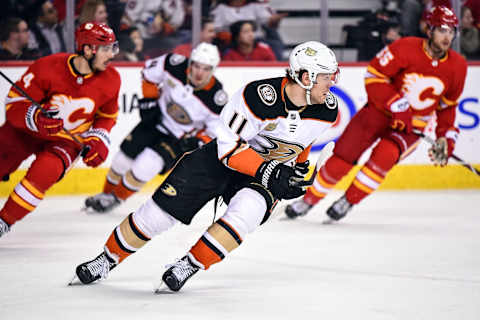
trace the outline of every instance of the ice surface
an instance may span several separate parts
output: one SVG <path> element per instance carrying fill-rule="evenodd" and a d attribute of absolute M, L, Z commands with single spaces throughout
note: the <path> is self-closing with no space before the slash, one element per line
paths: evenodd
<path fill-rule="evenodd" d="M 85 197 L 47 197 L 34 212 L 13 226 L 12 232 L 0 239 L 0 319 L 259 319 L 373 319 L 480 320 L 480 191 L 469 191 L 415 192 L 378 192 L 353 209 L 346 219 L 334 225 L 322 225 L 325 210 L 341 193 L 331 194 L 305 217 L 294 221 L 286 221 L 277 215 L 248 237 L 241 246 L 222 262 L 196 274 L 178 294 L 153 295 L 153 288 L 161 277 L 165 265 L 184 255 L 211 222 L 213 217 L 211 204 L 203 209 L 189 226 L 178 225 L 168 232 L 157 237 L 115 269 L 107 280 L 93 285 L 66 286 L 78 264 L 98 255 L 111 230 L 130 212 L 139 206 L 148 195 L 137 195 L 110 214 L 88 215 L 80 210 Z"/>

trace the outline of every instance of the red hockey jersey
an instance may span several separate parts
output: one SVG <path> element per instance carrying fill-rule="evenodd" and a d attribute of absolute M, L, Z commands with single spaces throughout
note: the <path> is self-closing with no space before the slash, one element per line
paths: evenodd
<path fill-rule="evenodd" d="M 368 96 L 368 104 L 387 112 L 389 104 L 400 95 L 405 96 L 411 105 L 414 116 L 413 124 L 417 127 L 424 127 L 436 111 L 437 113 L 437 134 L 444 135 L 447 130 L 453 129 L 455 118 L 455 109 L 464 86 L 467 68 L 466 60 L 458 53 L 450 49 L 444 57 L 438 60 L 431 57 L 426 51 L 427 39 L 413 37 L 405 37 L 382 49 L 369 64 L 365 78 L 366 89 Z"/>
<path fill-rule="evenodd" d="M 58 116 L 64 120 L 64 128 L 77 136 L 91 128 L 101 128 L 110 131 L 116 121 L 118 113 L 118 95 L 120 87 L 120 76 L 114 68 L 109 66 L 105 71 L 97 72 L 82 76 L 76 73 L 72 61 L 76 55 L 60 53 L 41 58 L 34 62 L 16 83 L 21 88 L 37 102 L 43 105 L 47 103 L 57 108 L 59 112 Z M 38 134 L 29 130 L 26 125 L 25 114 L 32 103 L 12 86 L 6 100 L 7 121 L 15 127 L 27 130 L 30 134 L 38 136 Z M 59 133 L 49 138 L 53 140 L 64 139 L 73 140 L 61 130 Z"/>

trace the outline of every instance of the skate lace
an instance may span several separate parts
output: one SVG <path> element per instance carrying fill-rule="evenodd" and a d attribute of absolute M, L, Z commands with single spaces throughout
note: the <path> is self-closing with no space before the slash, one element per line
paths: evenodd
<path fill-rule="evenodd" d="M 343 214 L 347 212 L 351 207 L 352 206 L 345 197 L 341 197 L 333 206 L 335 210 L 336 211 L 341 214 Z"/>
<path fill-rule="evenodd" d="M 291 204 L 293 210 L 298 213 L 306 213 L 311 207 L 312 206 L 303 201 L 303 199 L 301 199 Z"/>
<path fill-rule="evenodd" d="M 8 232 L 9 230 L 9 228 L 7 224 L 1 219 L 0 220 L 0 236 Z"/>
<path fill-rule="evenodd" d="M 103 279 L 107 279 L 106 278 L 110 269 L 109 263 L 105 256 L 101 254 L 101 256 L 97 258 L 90 263 L 87 264 L 87 268 L 93 276 L 100 276 L 102 280 Z"/>
<path fill-rule="evenodd" d="M 180 282 L 182 282 L 197 271 L 198 269 L 197 267 L 193 266 L 185 259 L 180 259 L 175 262 L 175 263 L 167 265 L 166 268 L 169 268 L 173 267 L 171 271 L 176 277 L 179 281 Z"/>

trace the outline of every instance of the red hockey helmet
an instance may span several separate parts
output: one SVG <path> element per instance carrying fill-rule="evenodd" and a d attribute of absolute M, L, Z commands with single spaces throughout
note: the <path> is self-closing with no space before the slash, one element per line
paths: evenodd
<path fill-rule="evenodd" d="M 458 19 L 455 14 L 452 10 L 445 6 L 437 6 L 433 7 L 427 15 L 426 20 L 427 23 L 430 28 L 437 27 L 450 27 L 456 29 L 458 26 Z"/>
<path fill-rule="evenodd" d="M 84 45 L 93 45 L 91 46 L 103 45 L 103 46 L 112 44 L 116 43 L 116 38 L 114 33 L 112 29 L 107 25 L 103 23 L 91 22 L 85 22 L 77 28 L 75 34 L 77 51 L 81 51 Z"/>

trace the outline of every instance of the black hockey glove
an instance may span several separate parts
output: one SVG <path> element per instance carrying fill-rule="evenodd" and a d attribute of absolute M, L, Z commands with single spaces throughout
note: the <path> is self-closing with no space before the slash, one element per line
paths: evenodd
<path fill-rule="evenodd" d="M 255 176 L 261 183 L 264 186 L 272 193 L 275 198 L 280 199 L 293 199 L 302 196 L 306 192 L 300 187 L 292 186 L 292 182 L 298 180 L 303 180 L 303 175 L 296 172 L 295 168 L 282 164 L 276 160 L 270 160 L 263 163 L 256 172 Z"/>
<path fill-rule="evenodd" d="M 179 140 L 179 146 L 182 153 L 183 153 L 194 150 L 199 147 L 203 144 L 202 140 L 196 137 L 188 136 L 190 137 L 185 137 Z"/>
<path fill-rule="evenodd" d="M 138 107 L 140 112 L 140 116 L 142 120 L 144 120 L 148 118 L 156 117 L 159 113 L 159 108 L 157 99 L 147 98 L 143 98 L 138 100 Z"/>

